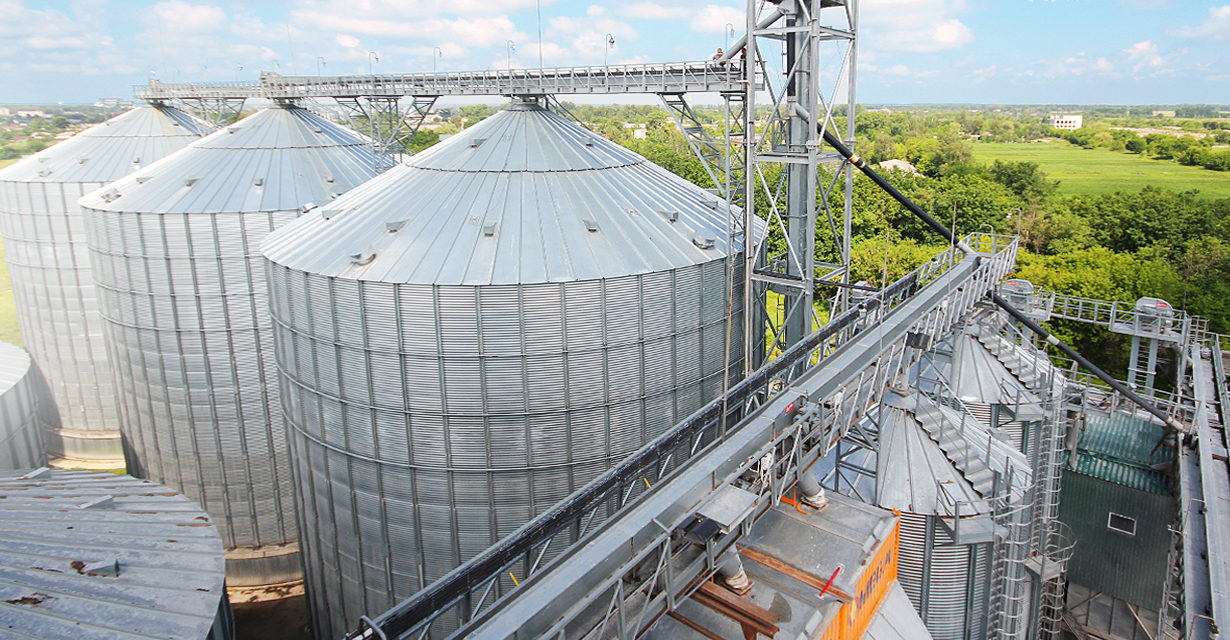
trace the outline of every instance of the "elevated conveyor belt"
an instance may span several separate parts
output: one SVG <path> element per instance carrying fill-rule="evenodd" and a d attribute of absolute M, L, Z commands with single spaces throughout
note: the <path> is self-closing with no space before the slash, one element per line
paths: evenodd
<path fill-rule="evenodd" d="M 267 72 L 257 81 L 227 82 L 168 83 L 156 81 L 134 87 L 134 97 L 144 100 L 246 98 L 286 99 L 291 98 L 328 98 L 366 96 L 399 97 L 405 96 L 591 94 L 724 92 L 743 91 L 745 86 L 743 69 L 736 64 L 704 61 L 603 66 L 426 73 L 331 76 L 288 76 Z"/>

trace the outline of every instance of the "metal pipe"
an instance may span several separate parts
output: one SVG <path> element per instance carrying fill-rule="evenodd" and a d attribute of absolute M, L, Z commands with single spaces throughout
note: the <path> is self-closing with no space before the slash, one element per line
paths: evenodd
<path fill-rule="evenodd" d="M 1062 342 L 993 291 L 990 298 L 1016 320 L 1085 368 L 1122 395 L 1178 432 L 1183 433 L 1185 428 L 1177 419 L 1168 415 L 1095 365 L 1081 354 Z M 971 247 L 915 204 L 848 148 L 827 128 L 821 127 L 821 133 L 824 140 L 851 163 L 913 214 L 970 257 L 976 254 Z"/>
<path fill-rule="evenodd" d="M 741 50 L 747 45 L 747 34 L 745 34 L 732 44 L 728 49 L 717 61 L 719 63 L 727 63 Z M 785 14 L 780 7 L 774 7 L 769 13 L 756 24 L 756 29 L 763 29 L 768 27 Z"/>
<path fill-rule="evenodd" d="M 801 500 L 806 504 L 816 509 L 822 509 L 826 506 L 828 501 L 823 488 L 810 470 L 801 470 L 797 482 L 797 486 L 801 495 Z"/>
<path fill-rule="evenodd" d="M 717 573 L 726 585 L 736 592 L 743 593 L 752 585 L 745 571 L 738 552 L 731 548 L 718 558 L 715 568 Z"/>

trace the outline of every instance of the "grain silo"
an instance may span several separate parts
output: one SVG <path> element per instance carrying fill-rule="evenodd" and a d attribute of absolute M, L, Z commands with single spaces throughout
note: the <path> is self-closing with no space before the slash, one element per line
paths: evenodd
<path fill-rule="evenodd" d="M 152 638 L 183 640 L 228 640 L 234 637 L 234 624 L 226 594 L 223 550 L 216 526 L 199 507 L 179 493 L 157 483 L 105 472 L 52 470 L 44 468 L 26 472 L 0 472 L 0 600 L 0 637 L 48 640 L 148 640 Z"/>
<path fill-rule="evenodd" d="M 59 427 L 50 424 L 45 444 L 54 464 L 113 469 L 124 469 L 119 420 L 90 264 L 84 222 L 78 201 L 81 196 L 180 149 L 201 136 L 206 125 L 167 105 L 140 106 L 0 170 L 0 225 L 24 344 L 46 377 L 59 411 Z"/>
<path fill-rule="evenodd" d="M 988 636 L 996 557 L 995 538 L 1004 532 L 996 517 L 1009 500 L 1018 504 L 1031 480 L 1027 459 L 1002 438 L 993 437 L 987 427 L 967 413 L 936 403 L 917 391 L 893 389 L 885 392 L 879 407 L 868 412 L 869 429 L 878 433 L 878 452 L 860 448 L 846 455 L 839 468 L 873 470 L 874 476 L 859 472 L 844 474 L 837 488 L 880 507 L 901 511 L 898 579 L 935 640 L 979 640 Z"/>
<path fill-rule="evenodd" d="M 730 286 L 727 236 L 727 205 L 675 175 L 530 101 L 522 100 L 268 237 L 265 243 L 284 410 L 293 447 L 314 626 L 319 638 L 339 636 L 362 615 L 380 612 L 499 540 L 721 392 L 726 369 L 738 370 L 740 331 L 728 321 Z M 740 317 L 741 285 L 735 285 L 733 317 Z"/>
<path fill-rule="evenodd" d="M 0 342 L 0 470 L 30 468 L 42 466 L 46 460 L 42 437 L 42 421 L 40 417 L 40 403 L 48 401 L 42 392 L 43 386 L 37 369 L 28 354 L 16 346 Z"/>
<path fill-rule="evenodd" d="M 232 587 L 258 587 L 294 581 L 301 577 L 291 475 L 285 431 L 277 401 L 277 382 L 264 271 L 258 248 L 266 233 L 373 176 L 375 160 L 363 137 L 289 102 L 265 109 L 200 140 L 172 156 L 82 198 L 88 217 L 94 271 L 118 388 L 131 472 L 170 485 L 201 504 L 218 523 L 228 554 L 228 584 Z"/>

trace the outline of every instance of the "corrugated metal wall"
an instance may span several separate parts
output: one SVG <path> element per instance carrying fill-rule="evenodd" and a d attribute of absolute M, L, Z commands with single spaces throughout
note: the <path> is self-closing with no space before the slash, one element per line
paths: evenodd
<path fill-rule="evenodd" d="M 670 271 L 603 280 L 479 287 L 362 282 L 303 273 L 271 263 L 269 276 L 283 403 L 294 448 L 309 590 L 315 594 L 313 621 L 318 638 L 338 637 L 363 614 L 380 612 L 488 547 L 714 397 L 723 386 L 726 319 L 726 261 L 718 260 Z M 742 336 L 731 335 L 734 358 Z"/>
<path fill-rule="evenodd" d="M 59 427 L 52 425 L 46 444 L 50 456 L 121 469 L 125 466 L 119 437 L 120 423 L 86 240 L 86 230 L 78 198 L 122 176 L 186 146 L 201 134 L 200 123 L 174 108 L 145 106 L 125 113 L 0 171 L 0 231 L 3 235 L 24 345 L 39 365 L 59 407 Z"/>
<path fill-rule="evenodd" d="M 42 466 L 47 462 L 43 447 L 39 407 L 40 399 L 38 372 L 29 356 L 16 346 L 0 342 L 0 469 L 28 469 Z"/>
<path fill-rule="evenodd" d="M 955 545 L 935 517 L 903 512 L 901 516 L 898 580 L 935 640 L 981 640 L 986 637 L 987 600 L 990 584 L 991 557 L 989 544 Z"/>
<path fill-rule="evenodd" d="M 1176 501 L 1171 497 L 1138 490 L 1065 470 L 1061 484 L 1060 519 L 1072 529 L 1077 541 L 1075 552 L 1068 566 L 1069 581 L 1149 609 L 1160 609 L 1171 535 L 1169 528 L 1175 517 Z M 1136 534 L 1131 536 L 1108 529 L 1107 524 L 1110 511 L 1136 520 Z"/>
<path fill-rule="evenodd" d="M 205 138 L 152 166 L 81 200 L 87 211 L 94 267 L 117 380 L 132 473 L 170 485 L 198 502 L 215 518 L 228 551 L 228 586 L 261 586 L 298 580 L 302 575 L 289 448 L 277 398 L 277 377 L 260 243 L 271 231 L 297 218 L 308 202 L 323 202 L 373 177 L 375 163 L 365 139 L 300 107 L 280 106 L 265 109 Z"/>

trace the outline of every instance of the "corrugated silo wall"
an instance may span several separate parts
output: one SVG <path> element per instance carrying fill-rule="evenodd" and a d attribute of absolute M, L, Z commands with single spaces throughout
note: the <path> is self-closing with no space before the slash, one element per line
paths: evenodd
<path fill-rule="evenodd" d="M 898 570 L 898 580 L 935 640 L 980 640 L 986 637 L 986 623 L 990 585 L 991 552 L 989 544 L 955 545 L 936 517 L 904 512 L 901 516 Z"/>
<path fill-rule="evenodd" d="M 283 403 L 293 448 L 309 591 L 317 638 L 339 637 L 364 614 L 377 614 L 481 552 L 719 394 L 723 386 L 727 300 L 725 259 L 675 270 L 609 279 L 514 286 L 470 286 L 395 284 L 324 277 L 270 264 L 271 308 L 274 319 Z M 731 335 L 732 371 L 739 371 L 741 335 Z"/>
<path fill-rule="evenodd" d="M 46 463 L 40 423 L 40 402 L 45 401 L 39 372 L 28 356 L 17 347 L 0 342 L 0 469 L 18 470 L 41 467 Z"/>
<path fill-rule="evenodd" d="M 104 328 L 92 279 L 82 211 L 77 202 L 81 196 L 103 186 L 103 182 L 21 182 L 0 180 L 0 227 L 24 344 L 43 372 L 59 407 L 60 433 L 67 437 L 64 443 L 52 432 L 46 444 L 52 456 L 79 459 L 123 459 L 118 440 L 119 420 L 104 338 Z"/>
<path fill-rule="evenodd" d="M 88 218 L 96 277 L 120 396 L 126 444 L 132 451 L 130 472 L 180 489 L 214 517 L 228 552 L 228 585 L 235 586 L 265 585 L 298 579 L 301 568 L 293 547 L 297 534 L 288 447 L 276 392 L 277 375 L 267 302 L 268 291 L 258 243 L 273 229 L 294 219 L 298 212 L 152 214 L 93 210 Z M 258 547 L 267 551 L 241 561 L 234 550 Z"/>

